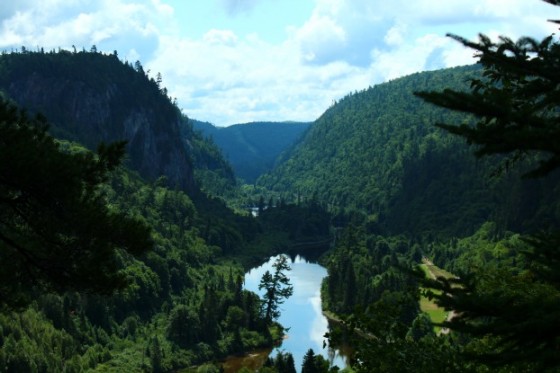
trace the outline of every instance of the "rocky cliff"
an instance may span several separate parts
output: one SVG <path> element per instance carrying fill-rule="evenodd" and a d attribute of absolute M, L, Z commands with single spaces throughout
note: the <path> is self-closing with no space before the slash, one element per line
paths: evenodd
<path fill-rule="evenodd" d="M 51 132 L 56 136 L 80 142 L 94 150 L 100 142 L 110 142 L 124 140 L 128 141 L 128 158 L 126 162 L 149 181 L 165 175 L 170 185 L 189 191 L 194 191 L 193 166 L 179 133 L 180 112 L 171 102 L 158 82 L 150 79 L 139 64 L 134 67 L 119 60 L 116 55 L 83 52 L 73 53 L 63 51 L 56 53 L 45 53 L 7 54 L 0 56 L 0 90 L 19 105 L 30 111 L 43 113 L 53 125 Z"/>

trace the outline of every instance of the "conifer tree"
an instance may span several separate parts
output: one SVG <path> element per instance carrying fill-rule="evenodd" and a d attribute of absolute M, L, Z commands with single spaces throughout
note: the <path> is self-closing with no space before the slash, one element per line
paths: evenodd
<path fill-rule="evenodd" d="M 263 297 L 263 311 L 265 319 L 269 322 L 271 322 L 280 316 L 279 306 L 288 298 L 293 294 L 293 287 L 290 283 L 289 279 L 286 275 L 286 272 L 291 270 L 291 269 L 288 263 L 288 257 L 280 254 L 273 265 L 274 275 L 267 271 L 264 274 L 259 285 L 259 290 L 265 289 L 265 293 Z"/>
<path fill-rule="evenodd" d="M 422 92 L 417 95 L 439 106 L 472 114 L 479 120 L 474 125 L 441 123 L 437 125 L 477 146 L 476 156 L 506 155 L 506 168 L 516 164 L 521 159 L 532 161 L 533 167 L 524 177 L 543 177 L 560 168 L 560 44 L 556 36 L 552 35 L 540 41 L 527 37 L 520 38 L 517 42 L 502 36 L 497 43 L 482 34 L 476 43 L 451 34 L 450 36 L 475 51 L 484 70 L 483 78 L 471 80 L 471 92 L 447 90 L 440 92 Z M 434 295 L 440 304 L 456 312 L 456 316 L 442 325 L 485 340 L 485 347 L 474 352 L 474 356 L 487 363 L 532 371 L 557 371 L 560 366 L 560 227 L 542 224 L 543 232 L 526 239 L 531 248 L 525 253 L 527 265 L 521 272 L 508 268 L 484 269 L 455 281 L 440 280 L 429 285 L 443 290 L 440 296 Z M 544 0 L 554 5 L 560 5 L 558 0 Z"/>
<path fill-rule="evenodd" d="M 44 118 L 31 119 L 3 99 L 0 103 L 0 307 L 25 304 L 32 289 L 55 291 L 73 290 L 96 293 L 109 293 L 126 285 L 125 276 L 120 270 L 118 252 L 121 248 L 132 254 L 140 254 L 151 247 L 150 231 L 145 224 L 124 214 L 108 210 L 101 189 L 102 184 L 108 180 L 110 172 L 117 167 L 124 153 L 124 143 L 100 146 L 97 155 L 84 150 L 75 152 L 63 149 L 57 141 L 47 134 L 47 125 Z"/>

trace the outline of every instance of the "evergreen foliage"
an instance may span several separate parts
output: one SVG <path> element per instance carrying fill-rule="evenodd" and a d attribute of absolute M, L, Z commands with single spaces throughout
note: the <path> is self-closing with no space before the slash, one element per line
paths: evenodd
<path fill-rule="evenodd" d="M 127 141 L 127 153 L 126 164 L 152 182 L 164 174 L 169 187 L 187 189 L 192 195 L 197 189 L 194 178 L 204 190 L 215 194 L 224 193 L 224 189 L 231 189 L 235 183 L 231 169 L 215 145 L 193 131 L 188 122 L 162 85 L 161 73 L 154 80 L 138 61 L 133 64 L 120 61 L 116 54 L 107 55 L 91 51 L 71 52 L 63 50 L 48 52 L 3 53 L 0 57 L 0 90 L 28 111 L 45 115 L 51 125 L 49 132 L 53 136 L 81 143 L 90 149 L 95 149 L 100 142 Z"/>
<path fill-rule="evenodd" d="M 253 218 L 236 216 L 221 202 L 197 193 L 195 202 L 183 191 L 168 189 L 164 177 L 148 184 L 136 174 L 117 166 L 125 145 L 101 146 L 97 155 L 76 144 L 54 139 L 47 134 L 45 121 L 28 119 L 16 109 L 2 102 L 1 141 L 2 238 L 2 303 L 11 305 L 34 296 L 34 301 L 18 313 L 5 311 L 0 318 L 0 363 L 10 371 L 61 371 L 64 365 L 69 371 L 98 370 L 138 371 L 142 370 L 167 371 L 272 344 L 266 321 L 261 316 L 258 295 L 242 290 L 242 267 L 232 262 L 220 263 L 226 253 L 231 253 L 255 234 L 256 224 Z M 117 293 L 98 296 L 93 292 L 109 293 L 117 287 Z"/>
<path fill-rule="evenodd" d="M 297 373 L 295 366 L 294 360 L 292 354 L 279 352 L 274 359 L 268 358 L 266 364 L 265 362 L 264 370 L 258 370 L 264 373 L 268 372 L 275 373 Z M 269 368 L 271 370 L 265 370 Z"/>
<path fill-rule="evenodd" d="M 237 177 L 243 179 L 246 183 L 253 184 L 260 175 L 271 170 L 276 160 L 283 152 L 288 150 L 303 134 L 310 127 L 311 123 L 289 122 L 254 122 L 242 124 L 237 124 L 226 127 L 215 127 L 209 123 L 192 120 L 193 127 L 206 137 L 212 139 L 231 163 Z"/>
<path fill-rule="evenodd" d="M 527 37 L 522 38 L 515 42 L 504 36 L 497 44 L 484 35 L 480 35 L 480 41 L 476 43 L 454 35 L 449 35 L 463 44 L 475 50 L 484 69 L 483 77 L 479 79 L 470 79 L 471 92 L 463 92 L 448 88 L 440 92 L 419 92 L 418 96 L 441 107 L 473 114 L 479 119 L 475 126 L 463 123 L 456 125 L 437 123 L 438 126 L 454 134 L 465 138 L 469 144 L 477 145 L 476 156 L 482 156 L 496 154 L 510 153 L 513 161 L 534 151 L 541 156 L 540 163 L 526 176 L 544 176 L 560 166 L 560 145 L 556 140 L 560 135 L 558 127 L 558 75 L 557 75 L 559 48 L 558 42 L 552 35 L 540 41 Z M 451 122 L 446 118 L 446 123 Z"/>
<path fill-rule="evenodd" d="M 301 373 L 327 373 L 336 372 L 339 370 L 336 368 L 329 369 L 329 365 L 328 361 L 324 359 L 323 355 L 316 355 L 312 349 L 309 349 L 306 353 L 303 360 L 302 366 Z"/>
<path fill-rule="evenodd" d="M 269 323 L 277 319 L 280 315 L 279 306 L 288 298 L 293 294 L 293 288 L 287 276 L 286 272 L 292 270 L 291 269 L 288 263 L 288 257 L 280 254 L 272 266 L 274 269 L 274 273 L 272 274 L 267 270 L 263 275 L 259 285 L 259 290 L 265 289 L 262 304 L 264 317 Z"/>
<path fill-rule="evenodd" d="M 469 66 L 415 74 L 348 95 L 328 109 L 309 129 L 300 143 L 284 156 L 275 169 L 259 179 L 258 184 L 284 194 L 293 200 L 298 196 L 313 198 L 340 218 L 337 223 L 344 226 L 357 211 L 381 234 L 389 235 L 406 234 L 413 237 L 446 238 L 470 235 L 486 221 L 496 221 L 502 229 L 519 230 L 536 230 L 543 218 L 558 222 L 556 211 L 557 202 L 549 193 L 542 193 L 557 185 L 558 177 L 547 180 L 520 180 L 516 173 L 522 174 L 531 168 L 535 161 L 531 156 L 520 164 L 520 169 L 504 178 L 491 177 L 503 159 L 473 159 L 467 146 L 459 139 L 430 124 L 436 122 L 474 123 L 474 118 L 465 114 L 435 107 L 414 96 L 414 90 L 442 90 L 448 86 L 460 93 L 469 89 L 468 79 L 482 79 L 480 65 Z"/>
<path fill-rule="evenodd" d="M 479 360 L 512 371 L 557 371 L 560 366 L 558 354 L 560 335 L 558 320 L 560 316 L 560 290 L 557 274 L 560 255 L 558 249 L 560 242 L 559 225 L 542 222 L 542 232 L 522 239 L 526 247 L 522 251 L 513 250 L 514 256 L 522 254 L 514 267 L 499 260 L 495 266 L 486 265 L 469 271 L 459 280 L 445 280 L 433 281 L 431 286 L 442 291 L 435 295 L 440 304 L 457 312 L 456 316 L 443 324 L 453 330 L 466 333 L 479 339 L 469 352 Z M 476 51 L 484 68 L 484 79 L 476 79 L 471 82 L 472 91 L 466 93 L 449 90 L 439 93 L 419 93 L 420 96 L 438 105 L 474 114 L 478 119 L 475 125 L 438 124 L 443 128 L 466 139 L 469 143 L 477 145 L 476 155 L 483 156 L 505 152 L 514 163 L 523 158 L 533 156 L 539 160 L 525 175 L 535 177 L 542 177 L 558 171 L 560 151 L 558 147 L 558 100 L 560 46 L 555 35 L 540 41 L 525 37 L 515 42 L 505 36 L 495 43 L 482 34 L 478 43 L 453 36 L 456 40 Z"/>
<path fill-rule="evenodd" d="M 284 256 L 261 278 L 264 300 L 243 289 L 243 269 L 234 259 L 248 266 L 273 253 L 333 248 L 321 259 L 329 272 L 322 289 L 323 307 L 343 326 L 329 334 L 333 342 L 347 337 L 355 351 L 352 368 L 359 372 L 427 371 L 472 372 L 555 371 L 560 365 L 558 354 L 560 209 L 558 200 L 560 153 L 558 142 L 558 40 L 553 36 L 537 41 L 526 37 L 514 42 L 504 36 L 497 43 L 482 35 L 478 43 L 452 36 L 478 53 L 480 64 L 413 75 L 348 95 L 320 116 L 297 145 L 289 149 L 303 125 L 281 124 L 296 130 L 271 135 L 272 123 L 254 123 L 213 130 L 210 140 L 170 102 L 160 74 L 151 79 L 140 64 L 121 63 L 116 55 L 101 55 L 93 45 L 90 52 L 13 53 L 0 55 L 0 89 L 34 113 L 45 109 L 52 124 L 48 132 L 93 148 L 103 139 L 121 140 L 131 106 L 139 116 L 154 119 L 155 136 L 173 135 L 197 182 L 184 190 L 157 163 L 141 168 L 143 137 L 129 144 L 129 163 L 139 174 L 118 166 L 126 148 L 123 142 L 100 146 L 97 152 L 49 136 L 44 118 L 31 119 L 3 101 L 0 106 L 0 286 L 0 371 L 173 371 L 273 344 L 270 325 L 279 315 L 278 305 L 294 291 L 285 272 L 290 269 Z M 42 92 L 50 83 L 59 94 L 65 87 L 83 88 L 86 103 L 96 102 L 99 92 L 110 96 L 109 107 L 68 112 L 68 96 L 28 95 L 28 91 Z M 419 306 L 421 294 L 437 299 L 440 305 L 455 312 L 441 324 L 452 332 L 438 336 Z M 236 189 L 233 169 L 240 170 L 239 161 L 255 165 L 240 175 L 250 181 L 273 164 L 273 158 L 286 149 L 276 170 L 259 178 L 259 186 Z M 425 256 L 459 276 L 425 281 L 415 267 Z M 310 349 L 301 368 L 304 373 L 337 371 Z M 279 353 L 261 371 L 295 372 L 292 355 Z M 221 198 L 236 199 L 237 208 L 258 207 L 258 217 L 235 215 Z M 220 152 L 222 134 L 232 145 L 229 165 Z M 461 138 L 476 146 L 476 160 Z M 199 371 L 218 371 L 212 363 L 199 367 Z M 81 126 L 80 120 L 98 120 Z M 16 312 L 5 307 L 22 306 Z M 165 149 L 163 159 L 172 157 Z"/>
<path fill-rule="evenodd" d="M 124 249 L 131 254 L 140 255 L 151 247 L 150 232 L 145 223 L 124 213 L 111 211 L 105 204 L 101 186 L 110 177 L 109 172 L 115 169 L 123 156 L 124 144 L 100 145 L 97 155 L 87 152 L 72 153 L 64 150 L 55 140 L 46 133 L 46 122 L 40 118 L 33 120 L 5 101 L 0 101 L 0 238 L 0 267 L 1 279 L 0 292 L 1 306 L 15 305 L 35 288 L 59 291 L 74 290 L 102 293 L 109 293 L 126 285 L 125 276 L 119 263 L 117 250 Z"/>
<path fill-rule="evenodd" d="M 236 195 L 236 176 L 232 167 L 224 157 L 222 151 L 214 141 L 212 137 L 206 137 L 199 131 L 194 128 L 195 120 L 191 120 L 183 115 L 180 122 L 180 131 L 181 137 L 192 158 L 195 170 L 194 173 L 195 179 L 202 191 L 212 196 L 224 197 L 230 199 Z"/>

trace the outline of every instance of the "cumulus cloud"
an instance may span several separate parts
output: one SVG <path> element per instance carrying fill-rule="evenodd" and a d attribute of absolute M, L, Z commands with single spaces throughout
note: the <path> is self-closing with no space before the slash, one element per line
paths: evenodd
<path fill-rule="evenodd" d="M 314 316 L 309 333 L 309 339 L 315 343 L 315 349 L 320 351 L 325 347 L 323 347 L 328 341 L 325 337 L 325 333 L 328 332 L 328 321 L 322 312 L 321 299 L 320 292 L 319 289 L 315 295 L 308 300 L 312 305 Z"/>
<path fill-rule="evenodd" d="M 69 49 L 73 45 L 79 48 L 95 45 L 101 50 L 111 51 L 118 50 L 122 55 L 135 54 L 144 59 L 148 59 L 157 47 L 162 25 L 173 15 L 173 9 L 159 0 L 154 0 L 137 3 L 121 0 L 105 0 L 101 1 L 85 0 L 45 0 L 40 2 L 22 1 L 12 8 L 12 13 L 3 15 L 0 26 L 0 48 L 11 48 L 23 46 L 32 47 L 43 47 L 47 49 L 60 48 Z"/>
<path fill-rule="evenodd" d="M 264 41 L 254 34 L 243 37 L 223 30 L 212 30 L 200 40 L 173 38 L 162 39 L 155 58 L 147 66 L 153 71 L 161 71 L 166 85 L 173 96 L 177 96 L 186 114 L 194 118 L 210 120 L 216 124 L 222 125 L 259 120 L 314 120 L 335 100 L 356 89 L 362 89 L 370 84 L 366 70 L 340 60 L 318 65 L 303 64 L 299 41 L 292 38 L 280 44 L 274 44 Z"/>
<path fill-rule="evenodd" d="M 303 62 L 315 64 L 327 64 L 338 60 L 342 60 L 354 65 L 365 66 L 369 64 L 369 55 L 372 48 L 383 41 L 384 30 L 391 25 L 391 21 L 379 16 L 376 12 L 372 2 L 361 0 L 348 1 L 336 0 L 320 0 L 317 4 L 311 16 L 301 27 L 291 30 L 295 40 L 298 44 L 303 58 Z"/>
<path fill-rule="evenodd" d="M 315 62 L 321 64 L 331 62 L 340 56 L 340 51 L 345 48 L 347 35 L 345 30 L 332 19 L 328 17 L 318 15 L 314 15 L 309 21 L 300 28 L 297 32 L 296 38 L 299 43 L 303 57 L 306 62 Z"/>
<path fill-rule="evenodd" d="M 540 1 L 512 0 L 449 0 L 444 2 L 432 0 L 405 1 L 359 0 L 315 0 L 313 9 L 306 19 L 287 23 L 284 41 L 266 41 L 260 36 L 258 28 L 243 31 L 235 30 L 233 22 L 225 26 L 213 24 L 213 20 L 208 18 L 208 28 L 198 36 L 187 36 L 181 33 L 179 23 L 196 21 L 197 14 L 174 11 L 171 0 L 17 0 L 0 6 L 0 49 L 41 46 L 46 49 L 97 46 L 98 50 L 109 52 L 116 50 L 122 58 L 132 62 L 138 60 L 154 74 L 160 72 L 171 96 L 177 97 L 179 104 L 189 116 L 221 125 L 257 120 L 314 120 L 332 103 L 350 92 L 413 72 L 472 63 L 472 52 L 445 36 L 448 31 L 473 39 L 479 31 L 493 36 L 505 34 L 515 38 L 522 35 L 544 36 L 556 31 L 556 26 L 545 22 L 552 7 Z M 230 16 L 244 14 L 243 21 L 258 7 L 274 7 L 284 0 L 213 0 Z"/>
<path fill-rule="evenodd" d="M 215 30 L 199 41 L 173 38 L 164 38 L 156 54 L 158 56 L 148 64 L 152 71 L 161 71 L 164 77 L 164 82 L 178 98 L 187 114 L 195 118 L 203 118 L 209 113 L 213 113 L 213 121 L 219 125 L 232 124 L 232 119 L 239 122 L 268 118 L 279 119 L 307 119 L 301 112 L 295 113 L 294 106 L 305 105 L 301 110 L 309 110 L 309 105 L 314 105 L 317 99 L 309 101 L 309 88 L 302 85 L 310 83 L 308 74 L 301 71 L 298 61 L 295 46 L 288 44 L 274 45 L 264 42 L 254 35 L 242 38 L 230 33 L 221 33 Z M 210 38 L 212 43 L 206 42 Z"/>
<path fill-rule="evenodd" d="M 403 24 L 396 24 L 388 30 L 384 37 L 384 42 L 389 46 L 396 46 L 404 44 L 407 31 L 407 26 Z"/>
<path fill-rule="evenodd" d="M 397 49 L 388 51 L 378 50 L 373 50 L 371 55 L 372 59 L 371 67 L 373 75 L 373 79 L 377 81 L 385 81 L 390 80 L 419 71 L 430 70 L 476 62 L 472 56 L 468 58 L 463 54 L 461 54 L 461 59 L 456 61 L 448 61 L 446 58 L 448 54 L 447 50 L 451 50 L 455 53 L 459 46 L 448 38 L 435 34 L 428 34 L 417 38 L 412 42 L 401 46 Z"/>

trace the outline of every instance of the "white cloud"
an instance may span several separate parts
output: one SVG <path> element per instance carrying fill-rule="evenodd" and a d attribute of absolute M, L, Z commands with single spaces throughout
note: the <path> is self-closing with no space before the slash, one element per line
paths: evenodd
<path fill-rule="evenodd" d="M 68 49 L 72 46 L 89 48 L 93 44 L 97 44 L 99 49 L 110 51 L 116 49 L 123 55 L 128 55 L 133 49 L 144 59 L 148 59 L 156 48 L 161 28 L 173 13 L 171 8 L 157 0 L 152 0 L 141 3 L 134 3 L 124 0 L 104 0 L 100 1 L 88 0 L 46 0 L 39 2 L 20 2 L 15 12 L 0 19 L 0 48 L 17 47 L 24 45 L 30 47 L 40 46 L 46 49 L 61 48 Z"/>
<path fill-rule="evenodd" d="M 372 63 L 371 67 L 378 81 L 387 81 L 401 76 L 419 71 L 426 70 L 426 64 L 432 53 L 441 53 L 441 48 L 445 48 L 449 41 L 447 38 L 436 35 L 430 34 L 418 38 L 412 43 L 400 46 L 398 49 L 389 51 L 374 50 L 372 53 Z M 432 68 L 440 68 L 445 67 L 443 60 L 439 66 L 429 66 Z"/>
<path fill-rule="evenodd" d="M 328 331 L 328 321 L 322 312 L 321 299 L 320 291 L 318 290 L 316 294 L 315 293 L 313 297 L 309 298 L 309 302 L 312 304 L 312 308 L 314 312 L 314 316 L 311 327 L 309 331 L 309 339 L 315 343 L 316 350 L 321 351 L 325 343 L 328 343 L 328 341 L 325 337 L 325 335 Z"/>
<path fill-rule="evenodd" d="M 405 42 L 405 38 L 407 33 L 407 26 L 403 24 L 396 24 L 387 31 L 384 38 L 384 42 L 389 46 L 396 46 L 401 45 Z"/>
<path fill-rule="evenodd" d="M 333 102 L 350 92 L 413 72 L 463 64 L 473 61 L 472 52 L 444 36 L 447 31 L 473 39 L 480 30 L 490 35 L 533 35 L 540 37 L 556 31 L 556 27 L 544 21 L 549 18 L 560 18 L 550 14 L 553 7 L 540 1 L 512 0 L 418 0 L 413 2 L 402 0 L 314 0 L 314 8 L 305 21 L 286 21 L 285 39 L 280 42 L 268 42 L 261 38 L 257 26 L 240 31 L 235 29 L 235 22 L 217 26 L 209 16 L 206 32 L 199 37 L 187 37 L 180 33 L 180 22 L 201 21 L 193 11 L 181 14 L 173 9 L 171 0 L 12 0 L 0 7 L 0 49 L 42 46 L 46 49 L 97 46 L 99 50 L 110 52 L 117 50 L 120 56 L 132 62 L 138 60 L 154 74 L 161 71 L 164 84 L 189 116 L 221 125 L 256 120 L 314 120 Z M 258 7 L 274 7 L 280 0 L 214 0 L 230 15 L 246 14 Z"/>
<path fill-rule="evenodd" d="M 152 71 L 160 71 L 163 75 L 163 82 L 168 88 L 172 96 L 176 96 L 187 114 L 191 117 L 199 119 L 210 120 L 219 125 L 224 125 L 259 120 L 312 120 L 319 116 L 333 101 L 356 89 L 367 87 L 370 83 L 367 77 L 367 71 L 343 61 L 335 61 L 320 65 L 309 65 L 301 63 L 302 56 L 299 41 L 295 39 L 277 45 L 268 43 L 253 35 L 242 38 L 234 34 L 212 31 L 211 37 L 207 35 L 201 40 L 166 38 L 162 40 L 155 59 L 150 62 L 148 66 Z M 211 39 L 212 44 L 204 40 Z"/>
<path fill-rule="evenodd" d="M 161 0 L 151 0 L 151 4 L 155 8 L 158 14 L 166 15 L 164 16 L 170 17 L 174 15 L 174 9 L 171 5 L 166 4 Z"/>
<path fill-rule="evenodd" d="M 203 37 L 203 42 L 213 45 L 218 45 L 235 46 L 238 40 L 238 37 L 232 31 L 228 30 L 222 30 L 212 29 L 206 33 Z"/>
<path fill-rule="evenodd" d="M 311 19 L 302 26 L 296 33 L 296 39 L 300 46 L 303 59 L 307 62 L 312 62 L 323 63 L 330 62 L 340 56 L 340 50 L 345 48 L 346 42 L 346 31 L 332 19 L 328 17 L 317 15 L 313 15 Z"/>

